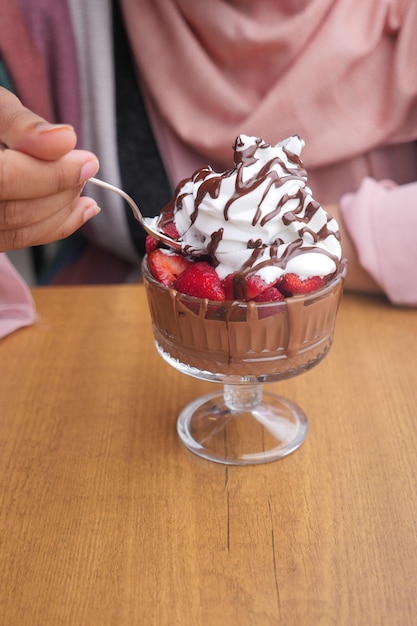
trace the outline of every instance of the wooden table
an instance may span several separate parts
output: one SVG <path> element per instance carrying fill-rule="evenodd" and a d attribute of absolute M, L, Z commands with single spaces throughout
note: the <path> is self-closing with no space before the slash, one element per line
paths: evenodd
<path fill-rule="evenodd" d="M 175 422 L 179 410 L 190 400 L 214 387 L 177 372 L 160 359 L 154 347 L 144 288 L 137 286 L 48 288 L 34 290 L 40 321 L 0 342 L 0 625 L 5 626 L 264 626 L 268 625 L 409 626 L 417 623 L 417 311 L 393 308 L 382 300 L 345 295 L 340 310 L 333 347 L 324 362 L 304 376 L 272 385 L 301 405 L 310 418 L 310 433 L 301 448 L 283 460 L 262 466 L 229 467 L 204 461 L 185 450 L 176 437 Z"/>

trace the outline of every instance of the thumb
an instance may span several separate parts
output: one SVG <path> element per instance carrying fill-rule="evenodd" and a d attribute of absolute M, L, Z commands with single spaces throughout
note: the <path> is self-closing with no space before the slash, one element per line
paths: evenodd
<path fill-rule="evenodd" d="M 42 118 L 23 106 L 19 99 L 13 94 L 0 86 L 0 142 L 9 148 L 43 160 L 57 160 L 69 152 L 75 147 L 77 140 L 76 133 L 70 125 L 50 124 Z"/>

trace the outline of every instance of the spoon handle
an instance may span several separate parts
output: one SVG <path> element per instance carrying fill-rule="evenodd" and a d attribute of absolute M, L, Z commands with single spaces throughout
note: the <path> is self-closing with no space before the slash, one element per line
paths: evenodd
<path fill-rule="evenodd" d="M 92 177 L 88 181 L 99 187 L 101 187 L 116 193 L 121 197 L 128 203 L 134 214 L 135 218 L 139 221 L 141 225 L 145 228 L 145 224 L 143 216 L 139 208 L 133 199 L 125 192 L 119 188 L 111 184 L 96 178 Z"/>
<path fill-rule="evenodd" d="M 181 243 L 172 239 L 157 228 L 152 222 L 152 218 L 144 218 L 139 208 L 133 199 L 126 192 L 115 186 L 102 180 L 93 177 L 87 180 L 100 188 L 101 187 L 116 193 L 126 201 L 130 207 L 136 219 L 147 233 L 164 243 L 175 250 L 181 251 Z"/>

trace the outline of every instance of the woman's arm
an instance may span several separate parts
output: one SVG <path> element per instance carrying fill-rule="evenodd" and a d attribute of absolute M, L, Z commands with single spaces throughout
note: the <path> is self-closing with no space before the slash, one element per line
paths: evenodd
<path fill-rule="evenodd" d="M 400 185 L 388 180 L 378 181 L 366 176 L 356 192 L 342 196 L 338 207 L 330 207 L 337 219 L 338 216 L 342 235 L 342 244 L 350 263 L 347 288 L 372 293 L 383 292 L 393 304 L 405 306 L 417 306 L 417 182 Z"/>

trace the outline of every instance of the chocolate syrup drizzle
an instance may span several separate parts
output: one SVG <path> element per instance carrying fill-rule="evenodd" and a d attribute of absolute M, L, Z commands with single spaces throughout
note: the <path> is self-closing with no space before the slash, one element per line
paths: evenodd
<path fill-rule="evenodd" d="M 273 265 L 285 270 L 290 259 L 301 254 L 313 252 L 328 256 L 335 262 L 336 272 L 341 260 L 323 247 L 317 247 L 317 243 L 324 240 L 331 235 L 340 240 L 340 234 L 327 227 L 332 218 L 328 214 L 326 224 L 317 232 L 308 227 L 317 211 L 322 209 L 320 204 L 310 197 L 311 191 L 303 186 L 293 194 L 283 194 L 275 207 L 269 213 L 262 215 L 262 204 L 271 189 L 280 187 L 292 180 L 302 180 L 305 185 L 307 178 L 307 173 L 300 157 L 283 146 L 282 147 L 290 165 L 278 156 L 272 158 L 252 177 L 245 181 L 243 177 L 246 168 L 257 161 L 256 152 L 259 148 L 267 148 L 271 146 L 260 138 L 245 148 L 243 140 L 238 136 L 234 144 L 235 168 L 218 174 L 208 165 L 196 171 L 191 178 L 181 181 L 171 202 L 163 209 L 159 223 L 162 228 L 174 219 L 174 213 L 183 210 L 184 199 L 192 193 L 183 189 L 187 182 L 199 183 L 194 204 L 194 209 L 190 215 L 191 225 L 196 221 L 200 207 L 207 197 L 215 200 L 219 197 L 223 181 L 231 176 L 235 177 L 235 191 L 225 204 L 223 213 L 225 222 L 229 221 L 230 208 L 236 200 L 254 192 L 259 186 L 265 185 L 261 199 L 256 207 L 251 226 L 264 225 L 278 216 L 284 206 L 291 200 L 297 201 L 296 208 L 285 212 L 281 218 L 285 227 L 300 221 L 305 225 L 298 229 L 299 237 L 295 241 L 286 244 L 280 238 L 270 245 L 264 244 L 261 239 L 249 240 L 246 246 L 253 251 L 250 257 L 235 277 L 235 293 L 240 293 L 247 276 L 258 271 L 263 267 Z M 216 257 L 217 248 L 223 237 L 224 229 L 220 228 L 212 234 L 207 249 L 207 254 L 215 268 L 219 263 Z M 267 246 L 271 249 L 269 257 L 262 261 L 258 261 Z M 305 238 L 307 234 L 315 245 L 306 245 Z M 280 166 L 285 173 L 280 176 L 274 166 Z"/>

